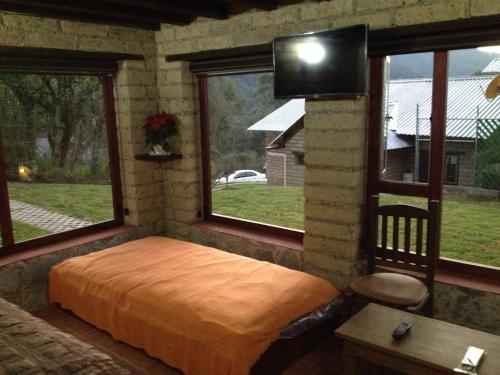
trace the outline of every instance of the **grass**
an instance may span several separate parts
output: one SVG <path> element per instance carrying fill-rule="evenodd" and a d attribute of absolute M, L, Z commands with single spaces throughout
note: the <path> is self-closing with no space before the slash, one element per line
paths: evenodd
<path fill-rule="evenodd" d="M 475 199 L 457 194 L 447 194 L 444 199 L 441 250 L 441 256 L 456 259 L 500 267 L 500 201 Z M 304 204 L 303 189 L 299 187 L 291 187 L 269 186 L 261 184 L 241 184 L 213 190 L 212 196 L 214 213 L 296 229 L 304 229 Z M 111 189 L 110 185 L 56 184 L 32 184 L 10 183 L 9 188 L 10 198 L 92 222 L 100 222 L 113 217 Z M 15 223 L 16 240 L 31 238 L 46 234 L 40 229 L 20 223 Z M 404 197 L 402 202 L 425 208 L 425 199 L 412 197 Z M 384 195 L 381 200 L 382 204 L 397 203 L 401 197 Z"/>
<path fill-rule="evenodd" d="M 113 218 L 113 209 L 111 189 L 111 185 L 73 184 L 15 183 L 9 183 L 9 198 L 40 207 L 46 209 L 94 223 L 105 221 Z"/>
<path fill-rule="evenodd" d="M 500 201 L 475 199 L 458 194 L 446 194 L 444 199 L 442 228 L 441 255 L 443 257 L 500 267 Z M 213 212 L 215 213 L 297 229 L 303 229 L 304 207 L 303 190 L 299 187 L 279 187 L 254 184 L 231 185 L 228 189 L 214 189 L 212 193 Z M 404 197 L 402 202 L 422 207 L 426 207 L 426 200 L 414 197 Z M 384 195 L 381 200 L 381 204 L 399 203 L 399 197 Z"/>
<path fill-rule="evenodd" d="M 17 221 L 12 221 L 15 242 L 19 242 L 43 236 L 52 233 L 37 227 L 33 226 Z M 0 236 L 0 246 L 2 245 L 2 241 Z"/>
<path fill-rule="evenodd" d="M 26 240 L 32 239 L 46 235 L 52 233 L 45 230 L 34 226 L 17 221 L 13 221 L 13 226 L 14 238 L 16 242 L 20 242 Z"/>
<path fill-rule="evenodd" d="M 448 258 L 500 267 L 500 202 L 496 201 L 467 197 L 463 194 L 445 194 L 443 203 L 442 216 L 441 256 Z M 404 203 L 426 208 L 426 200 L 421 198 L 407 197 L 402 198 L 384 194 L 381 199 L 381 204 Z"/>
<path fill-rule="evenodd" d="M 303 230 L 304 224 L 304 199 L 302 187 L 292 187 L 270 186 L 262 184 L 233 184 L 226 188 L 218 188 L 213 190 L 212 195 L 212 202 L 213 212 L 219 214 L 281 226 Z"/>

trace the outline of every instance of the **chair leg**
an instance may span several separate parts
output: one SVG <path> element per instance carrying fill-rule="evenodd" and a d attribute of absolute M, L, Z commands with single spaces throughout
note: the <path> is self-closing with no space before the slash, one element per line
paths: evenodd
<path fill-rule="evenodd" d="M 342 322 L 343 322 L 347 321 L 352 315 L 354 300 L 355 296 L 354 292 L 350 291 L 346 291 L 345 293 L 344 291 L 343 298 L 344 304 L 342 312 L 342 318 L 341 316 Z"/>
<path fill-rule="evenodd" d="M 357 313 L 369 303 L 367 299 L 363 296 L 351 290 L 347 290 L 349 291 L 344 292 L 344 302 L 343 317 L 343 321 L 347 320 Z"/>
<path fill-rule="evenodd" d="M 433 306 L 434 308 L 433 299 L 433 295 L 431 294 L 428 299 L 424 307 L 424 312 L 425 316 L 432 318 L 433 316 Z"/>

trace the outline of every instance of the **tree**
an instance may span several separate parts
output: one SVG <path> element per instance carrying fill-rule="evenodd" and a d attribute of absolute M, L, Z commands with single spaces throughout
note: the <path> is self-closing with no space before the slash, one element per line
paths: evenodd
<path fill-rule="evenodd" d="M 102 86 L 98 77 L 69 75 L 14 74 L 5 73 L 0 75 L 0 114 L 5 131 L 4 137 L 8 142 L 10 149 L 8 153 L 14 158 L 13 163 L 23 160 L 33 160 L 38 157 L 36 139 L 45 139 L 50 147 L 50 157 L 54 166 L 61 168 L 73 168 L 79 163 L 90 161 L 90 169 L 95 173 L 106 160 L 106 140 Z"/>
<path fill-rule="evenodd" d="M 273 96 L 272 82 L 272 75 L 268 73 L 249 74 L 233 76 L 218 76 L 209 78 L 208 84 L 209 98 L 209 113 L 211 158 L 217 169 L 213 178 L 220 178 L 226 173 L 231 173 L 239 169 L 249 169 L 262 170 L 265 162 L 265 132 L 246 130 L 253 124 L 273 111 L 286 102 L 275 100 Z"/>

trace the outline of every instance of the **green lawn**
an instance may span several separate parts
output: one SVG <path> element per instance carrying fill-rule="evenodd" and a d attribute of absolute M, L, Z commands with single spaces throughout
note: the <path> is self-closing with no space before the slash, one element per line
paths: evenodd
<path fill-rule="evenodd" d="M 441 256 L 500 267 L 500 201 L 472 199 L 456 194 L 446 194 L 444 200 L 441 251 Z M 299 187 L 288 187 L 268 186 L 260 184 L 241 184 L 213 190 L 212 199 L 214 213 L 303 230 L 304 220 L 304 204 L 303 189 Z M 8 188 L 11 198 L 88 221 L 97 222 L 113 218 L 111 189 L 110 185 L 33 184 L 11 183 Z M 15 222 L 16 240 L 36 237 L 46 233 L 37 228 Z M 420 198 L 405 197 L 403 202 L 423 207 L 426 201 Z M 398 202 L 398 197 L 386 195 L 381 200 L 382 205 Z"/>
<path fill-rule="evenodd" d="M 16 242 L 20 242 L 26 240 L 32 239 L 52 233 L 45 230 L 34 226 L 17 221 L 13 221 L 14 238 Z"/>
<path fill-rule="evenodd" d="M 303 230 L 304 224 L 304 199 L 302 187 L 292 187 L 270 186 L 262 184 L 234 184 L 226 188 L 218 188 L 213 190 L 212 197 L 213 212 L 219 214 L 281 226 Z"/>
<path fill-rule="evenodd" d="M 113 210 L 111 189 L 111 185 L 73 184 L 15 183 L 9 183 L 9 198 L 81 219 L 95 223 L 112 219 L 113 217 Z"/>
<path fill-rule="evenodd" d="M 442 229 L 441 256 L 456 259 L 500 267 L 500 201 L 494 201 L 469 198 L 456 194 L 446 194 L 444 200 Z M 292 228 L 303 229 L 304 207 L 303 190 L 299 187 L 280 187 L 252 184 L 231 185 L 228 189 L 213 189 L 212 196 L 213 213 L 220 214 Z M 418 206 L 425 207 L 425 200 L 421 198 L 405 197 L 402 202 Z M 385 195 L 381 200 L 381 204 L 395 203 L 399 201 L 398 197 Z"/>
<path fill-rule="evenodd" d="M 476 199 L 459 194 L 445 194 L 442 213 L 441 257 L 445 257 L 500 267 L 500 201 Z M 402 198 L 389 195 L 383 195 L 380 204 L 404 203 L 426 208 L 426 200 L 421 198 L 407 197 Z"/>
<path fill-rule="evenodd" d="M 36 227 L 20 222 L 12 220 L 12 222 L 15 242 L 19 242 L 39 237 L 51 233 L 47 231 L 40 228 Z M 0 246 L 2 245 L 2 241 L 0 236 Z"/>

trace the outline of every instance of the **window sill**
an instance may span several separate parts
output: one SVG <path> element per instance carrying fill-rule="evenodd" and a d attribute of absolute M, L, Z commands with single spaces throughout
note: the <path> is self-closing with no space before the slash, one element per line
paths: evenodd
<path fill-rule="evenodd" d="M 489 279 L 476 276 L 466 275 L 459 273 L 448 271 L 440 270 L 436 270 L 435 280 L 440 283 L 461 287 L 478 291 L 492 293 L 500 295 L 500 285 L 498 280 Z"/>
<path fill-rule="evenodd" d="M 59 251 L 73 247 L 79 246 L 101 240 L 118 235 L 129 233 L 135 230 L 133 226 L 120 226 L 114 228 L 98 231 L 94 233 L 84 235 L 74 238 L 61 241 L 55 243 L 32 248 L 28 250 L 10 253 L 0 257 L 0 267 L 16 262 L 26 260 L 35 257 Z"/>
<path fill-rule="evenodd" d="M 300 251 L 304 250 L 303 245 L 303 241 L 300 239 L 292 238 L 285 236 L 270 233 L 256 229 L 245 229 L 231 225 L 208 221 L 206 221 L 199 223 L 193 225 L 196 227 L 208 231 L 222 233 L 243 238 L 281 247 L 293 250 Z"/>

